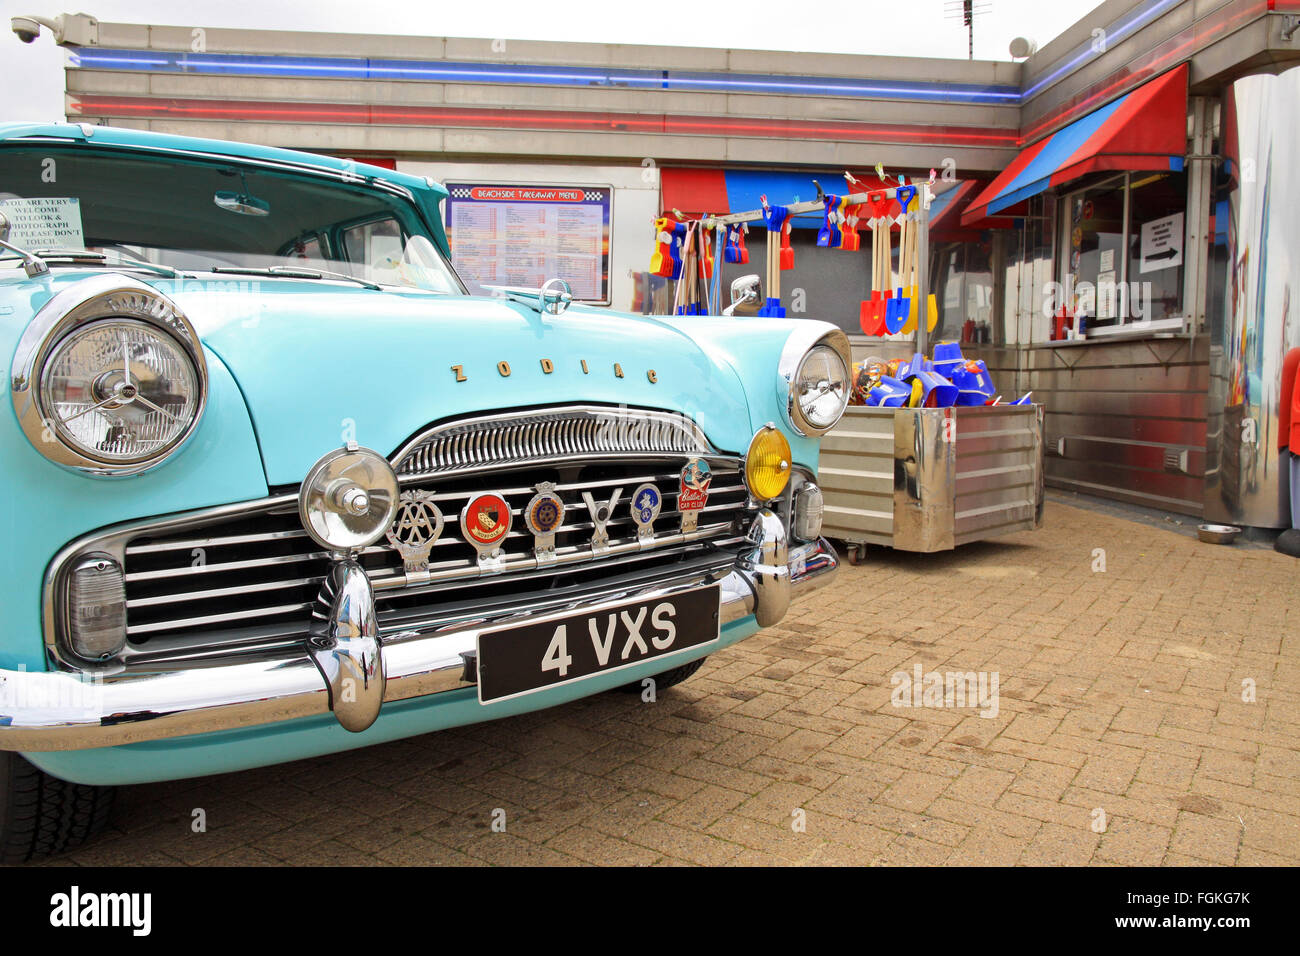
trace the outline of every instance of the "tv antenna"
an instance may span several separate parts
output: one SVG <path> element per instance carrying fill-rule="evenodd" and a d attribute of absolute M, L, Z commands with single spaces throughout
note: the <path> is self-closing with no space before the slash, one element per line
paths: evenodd
<path fill-rule="evenodd" d="M 992 0 L 948 0 L 945 4 L 945 19 L 961 19 L 968 32 L 968 58 L 973 60 L 973 30 L 975 17 L 991 12 Z"/>

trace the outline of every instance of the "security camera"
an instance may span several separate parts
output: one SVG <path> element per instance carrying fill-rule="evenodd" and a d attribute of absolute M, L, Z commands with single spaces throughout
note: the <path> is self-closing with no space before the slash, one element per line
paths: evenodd
<path fill-rule="evenodd" d="M 95 18 L 85 14 L 62 14 L 52 18 L 34 15 L 19 16 L 11 18 L 11 29 L 22 42 L 31 44 L 40 35 L 42 27 L 47 28 L 56 44 L 64 46 L 94 46 L 98 44 L 98 22 Z"/>
<path fill-rule="evenodd" d="M 11 18 L 11 28 L 22 42 L 30 44 L 38 37 L 41 29 L 41 23 L 33 17 L 20 16 Z"/>

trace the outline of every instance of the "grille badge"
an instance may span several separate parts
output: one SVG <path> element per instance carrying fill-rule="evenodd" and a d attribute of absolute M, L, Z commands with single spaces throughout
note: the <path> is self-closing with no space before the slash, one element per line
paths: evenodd
<path fill-rule="evenodd" d="M 637 487 L 632 495 L 631 508 L 632 517 L 637 526 L 639 546 L 644 549 L 652 546 L 654 541 L 653 521 L 659 516 L 662 505 L 662 497 L 655 484 L 647 482 Z"/>
<path fill-rule="evenodd" d="M 429 553 L 444 529 L 444 517 L 435 503 L 431 492 L 419 489 L 401 492 L 396 518 L 385 535 L 390 544 L 402 557 L 405 572 L 409 575 L 428 572 Z"/>
<path fill-rule="evenodd" d="M 536 493 L 524 509 L 525 523 L 534 536 L 534 555 L 539 563 L 555 560 L 555 537 L 557 529 L 562 525 L 565 508 L 564 502 L 555 492 L 556 484 L 552 482 L 541 482 L 535 486 Z"/>
<path fill-rule="evenodd" d="M 592 552 L 598 554 L 609 549 L 609 537 L 607 529 L 607 524 L 611 519 L 623 490 L 621 486 L 614 490 L 607 502 L 596 502 L 590 492 L 584 491 L 582 495 L 594 526 L 591 542 Z"/>
<path fill-rule="evenodd" d="M 478 564 L 481 572 L 489 573 L 503 570 L 503 553 L 500 546 L 509 532 L 512 519 L 511 507 L 501 495 L 494 493 L 484 493 L 472 497 L 461 512 L 460 523 L 465 540 L 478 551 Z"/>
<path fill-rule="evenodd" d="M 713 476 L 708 462 L 701 458 L 692 458 L 681 471 L 679 490 L 678 509 L 681 515 L 681 529 L 684 533 L 696 530 L 700 512 L 706 505 L 709 495 L 709 489 Z"/>

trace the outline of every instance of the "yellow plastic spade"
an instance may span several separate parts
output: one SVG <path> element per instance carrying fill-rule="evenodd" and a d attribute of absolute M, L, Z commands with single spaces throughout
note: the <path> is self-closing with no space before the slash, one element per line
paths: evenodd
<path fill-rule="evenodd" d="M 909 315 L 906 323 L 901 330 L 902 334 L 913 334 L 916 330 L 918 318 L 919 302 L 915 285 L 908 290 L 910 297 L 910 306 Z M 933 332 L 937 326 L 938 318 L 937 302 L 934 293 L 928 295 L 927 306 L 927 332 Z"/>

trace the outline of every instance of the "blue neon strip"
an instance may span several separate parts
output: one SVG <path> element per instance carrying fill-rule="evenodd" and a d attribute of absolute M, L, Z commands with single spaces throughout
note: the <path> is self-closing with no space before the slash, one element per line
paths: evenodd
<path fill-rule="evenodd" d="M 1123 22 L 1110 29 L 1104 29 L 1101 37 L 1094 39 L 1083 45 L 1074 57 L 1050 73 L 1042 77 L 1024 91 L 1022 99 L 1027 102 L 1039 91 L 1067 72 L 1072 71 L 1086 60 L 1100 55 L 1106 49 L 1112 47 L 1139 28 L 1165 9 L 1182 0 L 1156 0 L 1150 6 L 1140 11 L 1131 19 Z M 1098 44 L 1097 39 L 1104 40 L 1104 44 Z"/>
<path fill-rule="evenodd" d="M 112 70 L 138 70 L 143 67 L 155 72 L 219 75 L 243 75 L 382 80 L 404 80 L 602 87 L 682 91 L 749 92 L 983 103 L 1018 103 L 1021 94 L 1012 87 L 953 86 L 935 83 L 898 83 L 850 78 L 620 69 L 331 57 L 293 57 L 216 53 L 200 54 L 100 49 L 78 51 L 75 60 L 81 68 Z"/>

